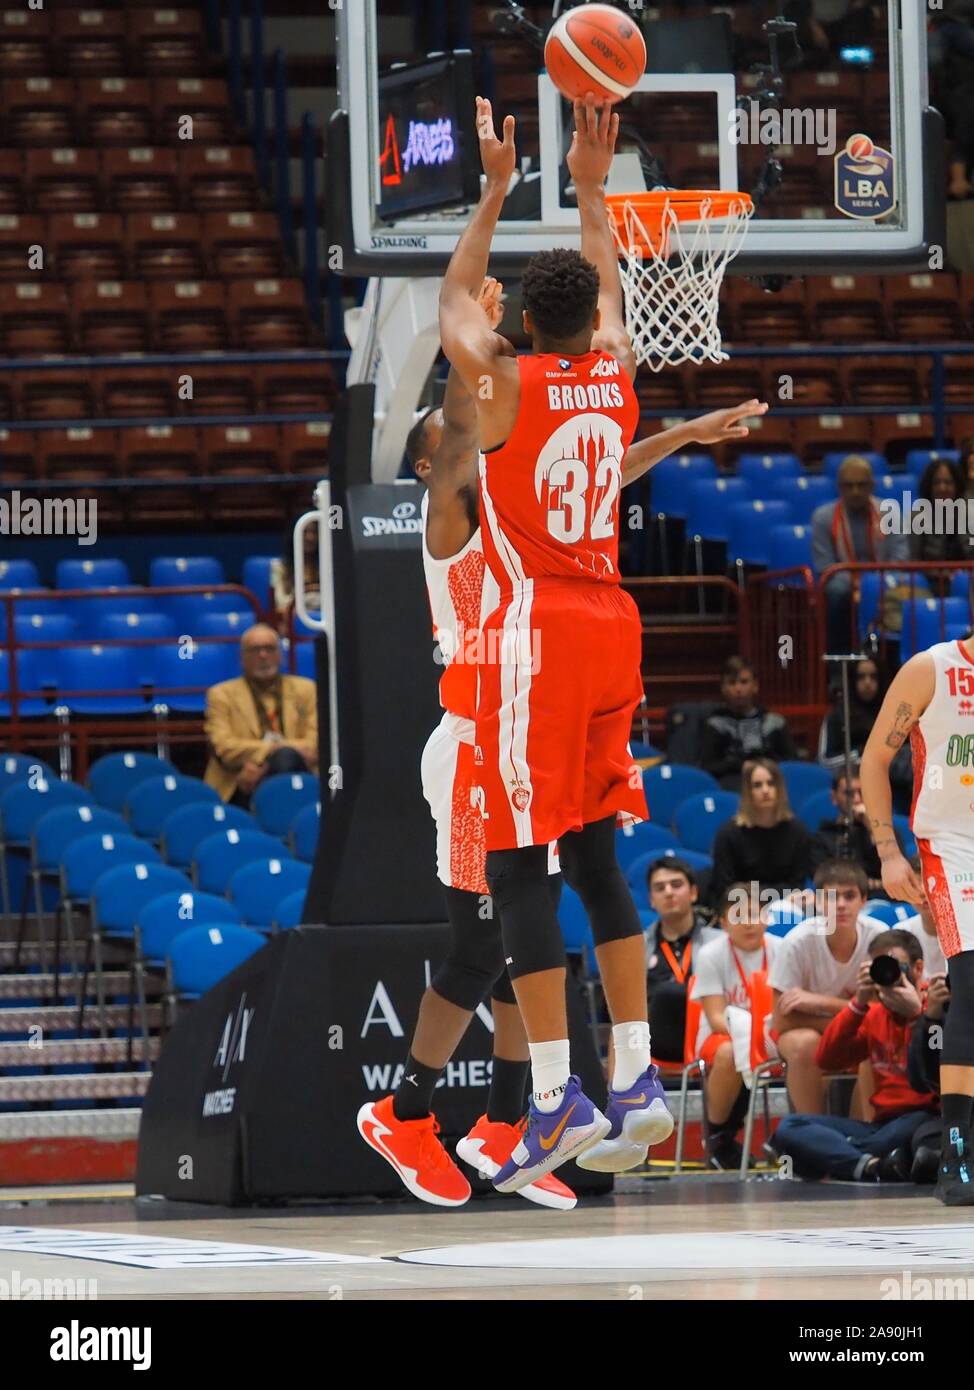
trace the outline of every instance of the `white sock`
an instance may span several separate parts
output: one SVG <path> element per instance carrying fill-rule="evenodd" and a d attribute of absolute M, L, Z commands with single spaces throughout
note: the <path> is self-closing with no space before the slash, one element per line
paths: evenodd
<path fill-rule="evenodd" d="M 533 1044 L 529 1044 L 531 1066 L 533 1099 L 536 1107 L 543 1112 L 550 1113 L 557 1109 L 561 1102 L 570 1074 L 570 1042 L 566 1039 Z"/>
<path fill-rule="evenodd" d="M 614 1068 L 611 1089 L 618 1091 L 628 1090 L 649 1066 L 651 1054 L 649 1022 L 633 1021 L 613 1025 L 612 1032 L 614 1055 Z"/>

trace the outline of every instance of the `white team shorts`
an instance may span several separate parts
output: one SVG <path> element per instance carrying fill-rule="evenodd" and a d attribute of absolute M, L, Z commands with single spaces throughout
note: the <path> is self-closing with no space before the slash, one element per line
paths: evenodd
<path fill-rule="evenodd" d="M 929 840 L 917 839 L 924 885 L 937 928 L 938 937 L 944 956 L 948 959 L 964 951 L 974 950 L 974 840 L 969 836 L 946 833 Z"/>

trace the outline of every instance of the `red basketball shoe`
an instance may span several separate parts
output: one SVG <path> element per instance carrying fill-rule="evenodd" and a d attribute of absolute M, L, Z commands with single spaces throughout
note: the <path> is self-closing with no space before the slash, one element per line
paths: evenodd
<path fill-rule="evenodd" d="M 439 1127 L 433 1116 L 418 1120 L 400 1121 L 393 1113 L 393 1097 L 389 1095 L 380 1100 L 364 1104 L 357 1114 L 357 1127 L 363 1139 L 392 1166 L 410 1193 L 426 1203 L 450 1207 L 463 1205 L 471 1196 L 471 1186 L 438 1139 Z"/>
<path fill-rule="evenodd" d="M 484 1114 L 464 1139 L 457 1143 L 456 1152 L 463 1161 L 478 1171 L 484 1178 L 492 1179 L 507 1161 L 522 1135 L 523 1121 L 517 1126 L 499 1122 L 490 1122 Z M 546 1174 L 529 1185 L 518 1190 L 520 1195 L 542 1206 L 563 1210 L 572 1210 L 577 1204 L 577 1196 L 553 1174 Z"/>

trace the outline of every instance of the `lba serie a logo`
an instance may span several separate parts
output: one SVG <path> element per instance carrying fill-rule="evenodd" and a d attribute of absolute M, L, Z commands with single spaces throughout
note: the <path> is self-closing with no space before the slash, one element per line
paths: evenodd
<path fill-rule="evenodd" d="M 855 219 L 871 220 L 886 216 L 896 206 L 895 161 L 892 153 L 874 144 L 869 136 L 858 133 L 850 136 L 844 148 L 835 155 L 835 205 L 842 214 Z"/>

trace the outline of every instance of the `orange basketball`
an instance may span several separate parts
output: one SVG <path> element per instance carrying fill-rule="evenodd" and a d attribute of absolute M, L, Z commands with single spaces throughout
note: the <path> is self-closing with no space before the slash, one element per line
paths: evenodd
<path fill-rule="evenodd" d="M 608 4 L 587 4 L 570 11 L 559 19 L 549 33 L 545 48 L 545 60 L 548 73 L 557 88 L 569 100 L 583 98 L 591 91 L 600 102 L 616 103 L 627 97 L 643 76 L 646 68 L 647 54 L 644 38 L 637 24 L 621 11 Z"/>

